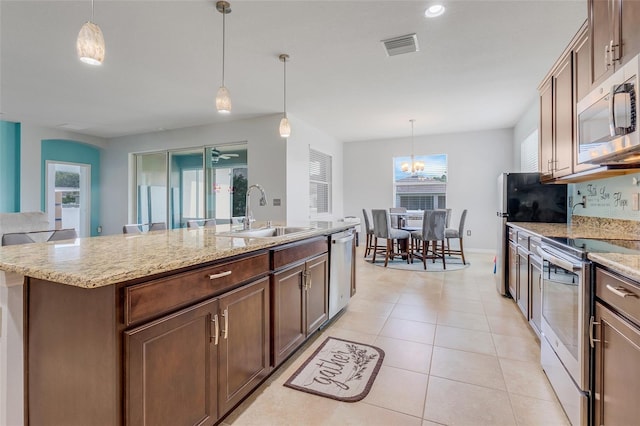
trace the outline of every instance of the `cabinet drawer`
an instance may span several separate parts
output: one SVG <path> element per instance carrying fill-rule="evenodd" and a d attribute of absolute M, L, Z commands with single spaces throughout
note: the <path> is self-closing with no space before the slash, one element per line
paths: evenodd
<path fill-rule="evenodd" d="M 272 269 L 276 270 L 288 265 L 292 264 L 307 258 L 324 253 L 328 251 L 328 237 L 319 237 L 313 239 L 305 240 L 301 242 L 289 244 L 272 250 Z"/>
<path fill-rule="evenodd" d="M 529 234 L 524 233 L 522 232 L 518 232 L 517 235 L 517 241 L 520 246 L 528 250 L 529 248 Z"/>
<path fill-rule="evenodd" d="M 539 256 L 537 250 L 541 243 L 540 239 L 531 237 L 529 240 L 529 250 L 532 255 Z"/>
<path fill-rule="evenodd" d="M 260 254 L 176 275 L 124 288 L 124 320 L 126 326 L 193 303 L 220 293 L 229 288 L 269 272 L 269 261 L 268 252 Z"/>
<path fill-rule="evenodd" d="M 508 228 L 508 240 L 511 241 L 516 241 L 516 237 L 517 233 L 513 228 L 509 227 Z"/>
<path fill-rule="evenodd" d="M 608 272 L 598 268 L 596 271 L 596 296 L 610 305 L 623 314 L 640 325 L 640 284 L 613 275 Z"/>

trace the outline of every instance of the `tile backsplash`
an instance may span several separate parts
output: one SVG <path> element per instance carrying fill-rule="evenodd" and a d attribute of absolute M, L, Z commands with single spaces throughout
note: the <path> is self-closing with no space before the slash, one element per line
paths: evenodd
<path fill-rule="evenodd" d="M 640 196 L 640 173 L 634 173 L 610 178 L 578 183 L 569 185 L 568 194 L 574 216 L 596 217 L 640 221 L 640 208 L 638 200 Z M 584 196 L 586 197 L 587 206 L 578 205 Z"/>

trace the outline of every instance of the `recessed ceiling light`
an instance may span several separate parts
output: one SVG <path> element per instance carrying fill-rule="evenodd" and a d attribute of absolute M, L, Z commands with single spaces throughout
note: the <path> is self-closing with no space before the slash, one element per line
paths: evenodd
<path fill-rule="evenodd" d="M 439 4 L 434 4 L 426 9 L 424 15 L 425 13 L 425 17 L 434 18 L 432 17 L 437 17 L 445 13 L 445 8 L 443 5 Z"/>

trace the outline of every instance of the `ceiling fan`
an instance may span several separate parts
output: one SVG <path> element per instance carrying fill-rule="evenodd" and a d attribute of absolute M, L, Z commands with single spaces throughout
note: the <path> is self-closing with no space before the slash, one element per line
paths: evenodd
<path fill-rule="evenodd" d="M 211 160 L 212 164 L 214 164 L 218 163 L 220 159 L 227 160 L 233 157 L 239 157 L 239 155 L 234 153 L 222 153 L 215 148 L 213 148 L 211 152 Z"/>

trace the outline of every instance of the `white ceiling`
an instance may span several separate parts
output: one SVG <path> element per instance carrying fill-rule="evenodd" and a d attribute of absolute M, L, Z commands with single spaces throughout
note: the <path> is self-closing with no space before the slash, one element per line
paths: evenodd
<path fill-rule="evenodd" d="M 536 87 L 587 16 L 586 0 L 444 1 L 448 12 L 438 19 L 424 19 L 423 10 L 433 1 L 231 1 L 232 13 L 227 16 L 227 48 L 225 82 L 232 96 L 233 110 L 227 117 L 216 113 L 214 99 L 221 81 L 222 15 L 215 10 L 215 1 L 189 0 L 164 1 L 134 0 L 95 0 L 95 21 L 102 29 L 106 43 L 106 60 L 100 68 L 81 63 L 75 55 L 75 39 L 82 24 L 90 18 L 91 1 L 14 1 L 0 0 L 0 119 L 53 127 L 61 126 L 81 133 L 109 138 L 125 135 L 254 117 L 282 112 L 283 68 L 277 54 L 287 53 L 292 57 L 287 66 L 287 112 L 344 142 L 405 136 L 410 132 L 409 118 L 416 118 L 415 135 L 511 127 L 536 97 Z M 379 40 L 417 32 L 420 52 L 387 58 Z"/>

